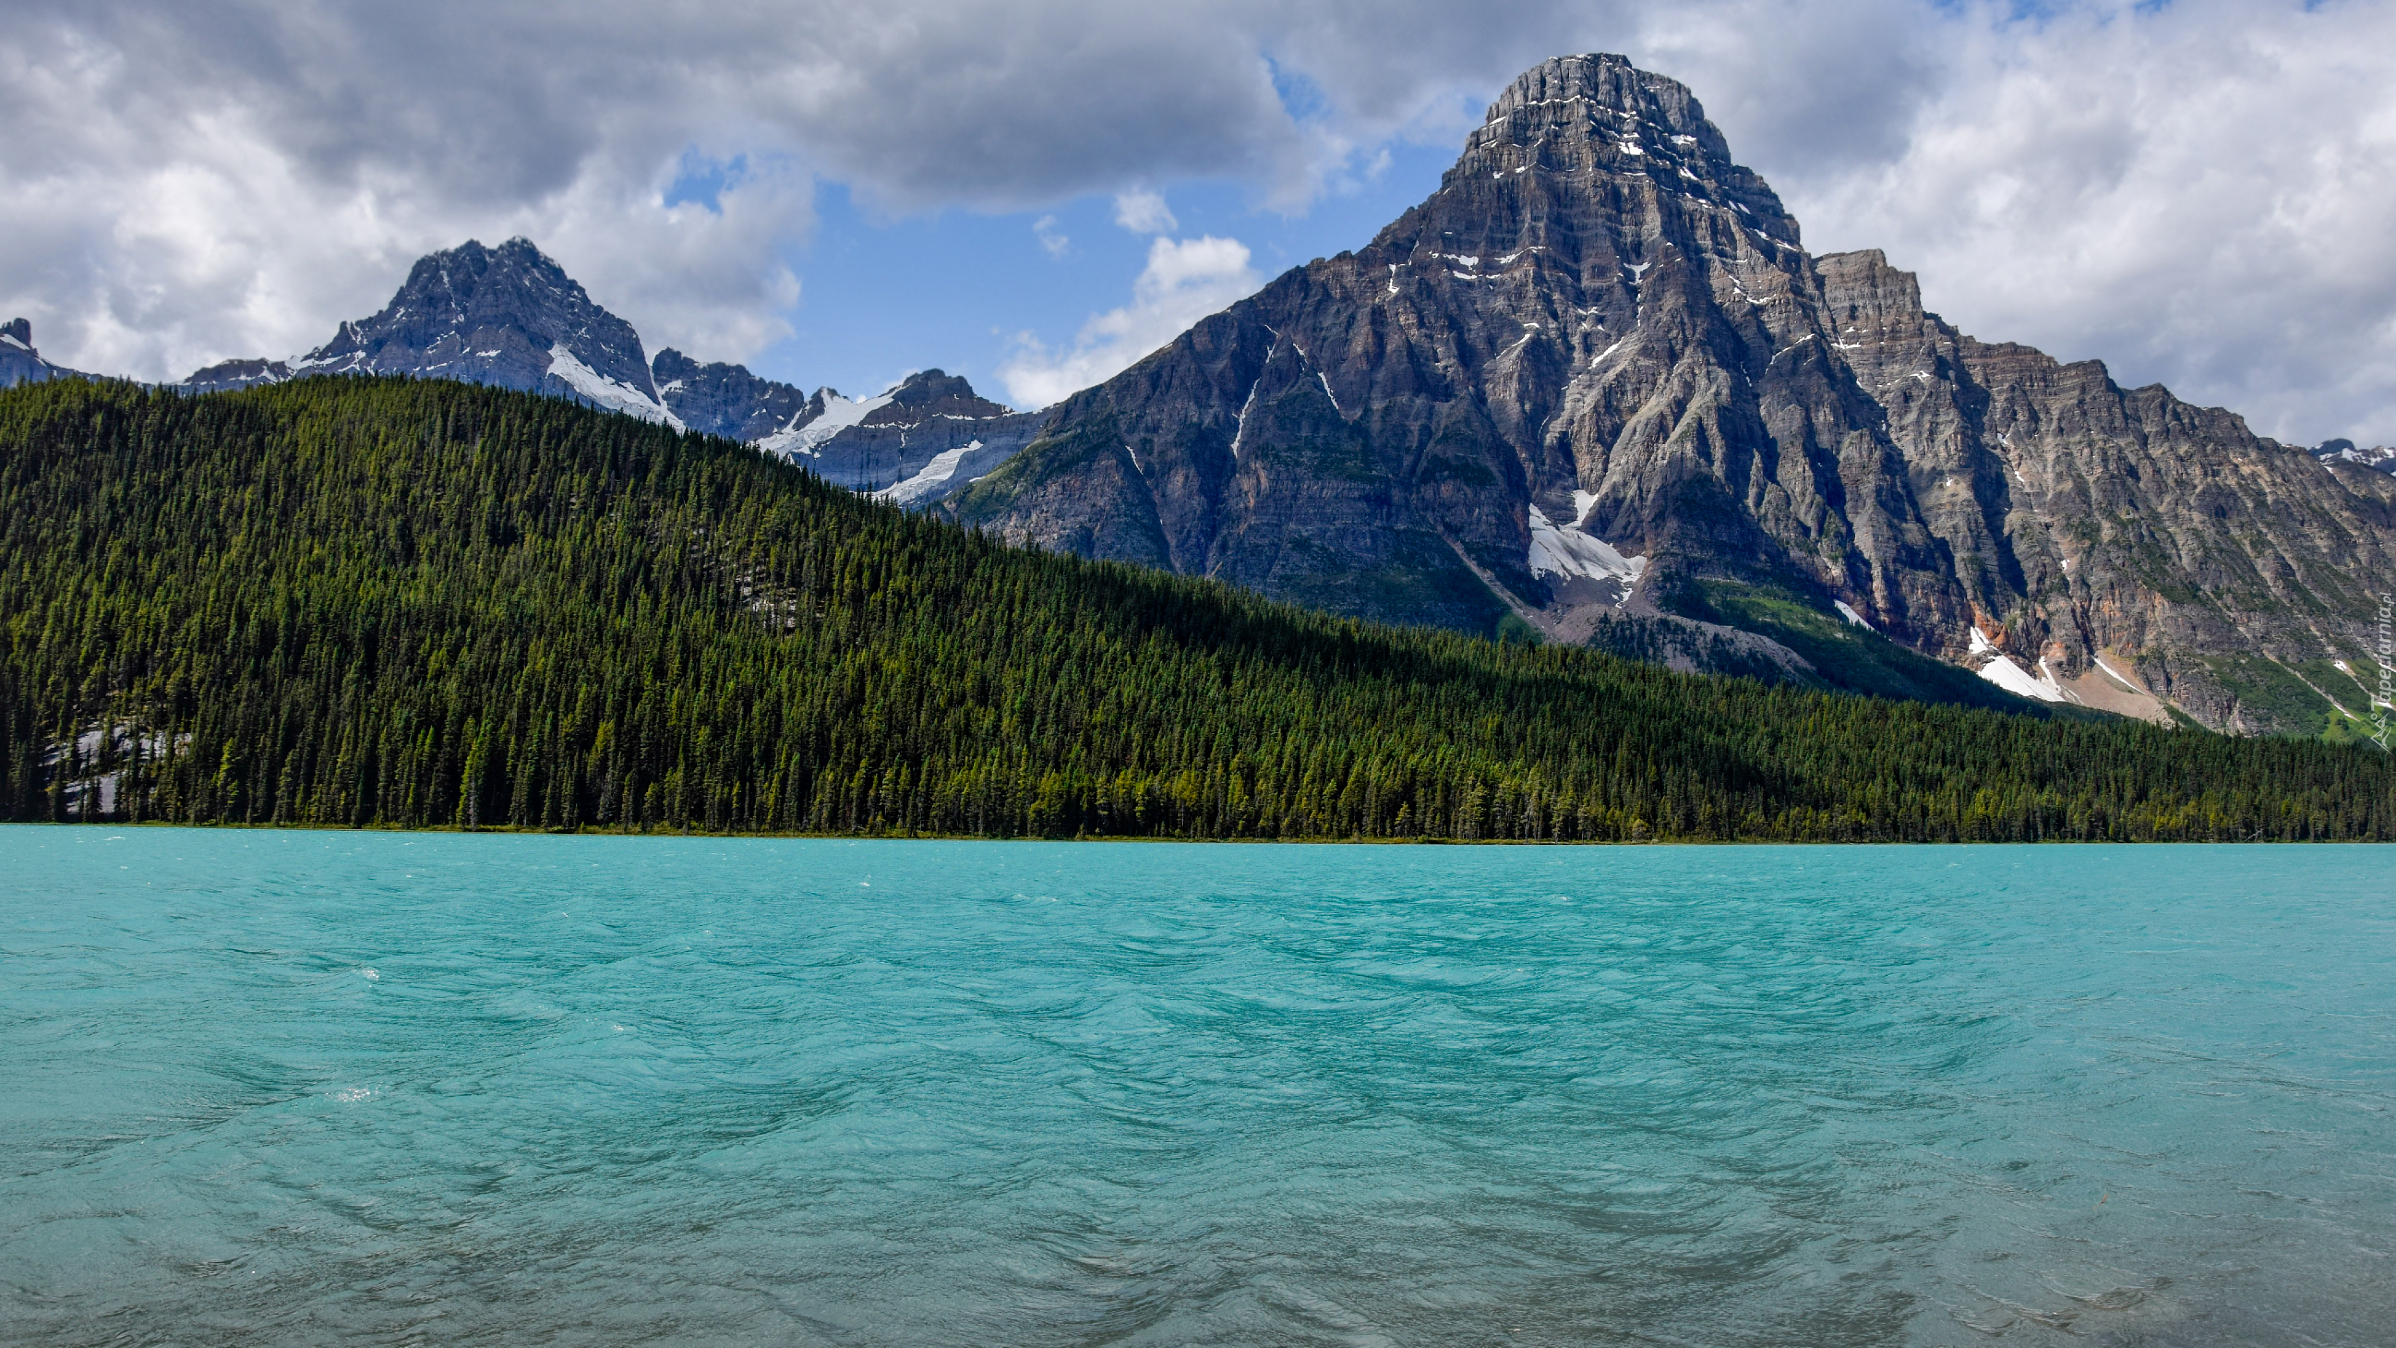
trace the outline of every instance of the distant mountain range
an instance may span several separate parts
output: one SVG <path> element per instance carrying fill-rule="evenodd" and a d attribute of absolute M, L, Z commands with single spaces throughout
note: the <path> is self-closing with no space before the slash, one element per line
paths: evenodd
<path fill-rule="evenodd" d="M 2396 476 L 2396 447 L 2378 446 L 2360 449 L 2351 440 L 2340 438 L 2327 441 L 2312 452 L 2327 465 L 2347 465 L 2358 466 Z"/>
<path fill-rule="evenodd" d="M 1687 667 L 1945 701 L 2019 697 L 2242 732 L 2350 735 L 2371 705 L 2377 593 L 2396 583 L 2396 451 L 2335 440 L 2310 451 L 2254 436 L 2234 413 L 2184 404 L 2159 385 L 2124 391 L 2096 361 L 2064 365 L 2022 345 L 1980 343 L 1924 309 L 1915 279 L 1872 251 L 1812 256 L 1772 188 L 1739 164 L 1688 88 L 1614 55 L 1546 61 L 1501 94 L 1436 193 L 1360 250 L 1297 267 L 1109 381 L 1041 412 L 1013 412 L 936 369 L 865 399 L 796 387 L 644 344 L 529 241 L 465 245 L 420 259 L 387 307 L 300 358 L 233 360 L 196 372 L 179 387 L 204 393 L 323 373 L 404 373 L 530 390 L 757 445 L 838 483 L 1052 549 L 1206 575 L 1342 614 L 1490 633 L 1514 630 Z M 74 373 L 42 361 L 24 319 L 0 330 L 0 386 Z"/>
<path fill-rule="evenodd" d="M 386 308 L 369 318 L 343 323 L 330 341 L 300 357 L 232 359 L 195 372 L 176 387 L 196 393 L 246 388 L 313 374 L 393 374 L 452 379 L 548 394 L 651 421 L 741 440 L 804 463 L 834 483 L 914 506 L 935 502 L 1028 444 L 1041 419 L 979 397 L 965 380 L 935 369 L 919 372 L 875 396 L 852 400 L 827 387 L 810 394 L 728 363 L 701 364 L 670 348 L 650 359 L 633 327 L 594 302 L 557 263 L 521 237 L 489 249 L 475 241 L 419 259 Z M 75 373 L 40 360 L 25 319 L 0 330 L 0 387 Z"/>

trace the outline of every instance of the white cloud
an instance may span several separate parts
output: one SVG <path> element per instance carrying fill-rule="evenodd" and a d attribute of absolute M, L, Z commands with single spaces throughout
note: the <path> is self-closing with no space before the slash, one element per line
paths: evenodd
<path fill-rule="evenodd" d="M 782 258 L 783 249 L 812 225 L 812 186 L 805 174 L 786 164 L 751 171 L 719 192 L 714 210 L 695 202 L 663 207 L 664 171 L 641 183 L 592 172 L 550 202 L 491 233 L 533 237 L 605 307 L 632 321 L 652 353 L 670 345 L 702 360 L 746 358 L 792 331 L 785 316 L 800 300 L 801 282 Z"/>
<path fill-rule="evenodd" d="M 720 192 L 717 209 L 662 202 L 682 145 L 674 129 L 642 128 L 648 109 L 591 104 L 588 123 L 565 135 L 538 108 L 494 126 L 488 98 L 431 116 L 403 108 L 398 129 L 316 110 L 295 119 L 293 107 L 360 73 L 359 62 L 332 60 L 319 76 L 245 70 L 221 48 L 236 37 L 265 51 L 307 43 L 310 23 L 270 39 L 238 23 L 232 36 L 198 37 L 177 28 L 175 14 L 122 13 L 109 41 L 63 16 L 0 27 L 0 200 L 0 310 L 31 317 L 43 353 L 75 368 L 169 380 L 224 357 L 295 354 L 327 340 L 339 320 L 379 310 L 419 255 L 466 240 L 532 236 L 605 305 L 633 321 L 652 345 L 679 345 L 696 355 L 747 355 L 783 334 L 800 286 L 781 254 L 812 225 L 812 181 L 796 163 L 769 158 Z M 161 44 L 188 39 L 192 76 L 162 67 Z M 328 151 L 328 141 L 378 137 L 384 146 Z M 375 101 L 371 77 L 356 97 Z"/>
<path fill-rule="evenodd" d="M 1185 241 L 1159 237 L 1152 242 L 1146 265 L 1134 283 L 1132 304 L 1090 317 L 1070 349 L 1052 350 L 1026 335 L 1014 356 L 998 370 L 1012 400 L 1019 407 L 1041 408 L 1106 379 L 1169 342 L 1197 321 L 1255 292 L 1263 282 L 1250 263 L 1250 250 L 1236 239 L 1207 236 Z"/>
<path fill-rule="evenodd" d="M 1095 0 L 821 0 L 673 8 L 615 0 L 431 0 L 368 6 L 323 0 L 10 0 L 0 44 L 0 316 L 29 315 L 46 354 L 88 368 L 167 378 L 221 356 L 295 351 L 381 304 L 414 256 L 473 237 L 528 233 L 648 336 L 704 355 L 744 358 L 780 334 L 798 282 L 781 260 L 810 228 L 813 181 L 839 180 L 871 210 L 1045 211 L 1078 196 L 1114 197 L 1127 229 L 1178 233 L 1162 193 L 1191 179 L 1241 182 L 1270 209 L 1299 211 L 1403 140 L 1454 146 L 1514 72 L 1562 51 L 1616 50 L 1691 84 L 1746 161 L 1784 193 L 1816 248 L 1879 246 L 1922 275 L 1927 301 L 1976 336 L 2023 340 L 2247 412 L 2267 434 L 2396 441 L 2396 82 L 2385 77 L 2396 11 L 2386 0 L 1682 0 L 1386 0 L 1195 0 L 1159 7 Z M 761 166 L 708 209 L 662 205 L 672 166 L 690 150 Z"/>
<path fill-rule="evenodd" d="M 2396 443 L 2396 230 L 2396 94 L 2384 54 L 2396 48 L 2396 5 L 2185 0 L 2152 9 L 2089 7 L 2036 23 L 1989 23 L 1962 36 L 1936 94 L 1918 105 L 1893 155 L 1800 179 L 1789 195 L 1814 248 L 1882 246 L 1896 265 L 1920 271 L 1926 304 L 1982 339 L 2023 341 L 2064 359 L 2102 358 L 2121 383 L 2167 382 L 2181 396 L 2243 412 L 2258 431 L 2307 444 L 2337 435 Z"/>
<path fill-rule="evenodd" d="M 1057 231 L 1058 219 L 1053 215 L 1043 215 L 1032 225 L 1033 233 L 1041 246 L 1052 259 L 1064 259 L 1070 248 L 1070 237 Z"/>
<path fill-rule="evenodd" d="M 1160 192 L 1144 188 L 1118 194 L 1115 200 L 1115 224 L 1135 234 L 1169 234 L 1178 230 L 1179 225 Z"/>

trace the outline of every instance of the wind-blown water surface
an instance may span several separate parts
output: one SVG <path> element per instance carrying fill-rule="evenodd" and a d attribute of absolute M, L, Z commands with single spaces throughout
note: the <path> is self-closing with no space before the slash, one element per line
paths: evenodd
<path fill-rule="evenodd" d="M 14 828 L 0 834 L 0 1338 L 12 1343 L 1573 1344 L 2386 1344 L 2396 1332 L 2396 848 L 1479 849 L 741 841 Z"/>

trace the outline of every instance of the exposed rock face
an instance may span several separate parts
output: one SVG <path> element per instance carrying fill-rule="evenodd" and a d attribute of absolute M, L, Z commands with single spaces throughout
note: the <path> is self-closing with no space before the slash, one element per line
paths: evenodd
<path fill-rule="evenodd" d="M 690 430 L 745 441 L 758 441 L 805 421 L 809 396 L 796 387 L 754 375 L 741 365 L 718 362 L 702 365 L 670 347 L 659 352 L 650 365 L 655 387 L 666 407 Z"/>
<path fill-rule="evenodd" d="M 2255 437 L 2234 414 L 2182 404 L 2161 387 L 2121 390 L 2095 362 L 2064 366 L 2028 348 L 1975 342 L 1924 310 L 1915 280 L 1872 251 L 1814 258 L 1768 185 L 1738 164 L 1687 88 L 1611 55 L 1555 59 L 1525 74 L 1498 99 L 1438 191 L 1361 250 L 1298 267 L 1109 382 L 1067 400 L 1027 452 L 950 503 L 956 516 L 1044 546 L 1218 576 L 1288 598 L 1375 618 L 1484 628 L 1509 606 L 1571 640 L 1616 616 L 1656 612 L 1703 583 L 1769 587 L 1876 629 L 1921 652 L 1978 668 L 2001 656 L 2041 699 L 2071 701 L 2084 679 L 2239 730 L 2319 729 L 2333 658 L 2362 662 L 2378 586 L 2396 585 L 2390 477 Z"/>
<path fill-rule="evenodd" d="M 368 319 L 342 323 L 331 342 L 291 361 L 233 360 L 197 372 L 181 386 L 192 391 L 212 391 L 275 382 L 298 375 L 335 373 L 408 374 L 543 392 L 659 422 L 680 424 L 658 397 L 639 337 L 629 324 L 591 301 L 584 289 L 529 241 L 517 237 L 491 249 L 475 241 L 421 258 L 386 308 Z"/>
<path fill-rule="evenodd" d="M 827 480 L 907 506 L 923 506 L 942 500 L 1012 456 L 1029 443 L 1047 419 L 1041 413 L 1021 413 L 978 396 L 966 379 L 935 369 L 916 373 L 882 395 L 849 401 L 829 389 L 820 390 L 790 427 L 760 442 L 760 448 L 805 464 Z"/>
<path fill-rule="evenodd" d="M 295 373 L 399 372 L 543 392 L 660 421 L 674 421 L 658 398 L 640 338 L 630 325 L 592 302 L 582 287 L 528 241 L 518 237 L 490 250 L 475 241 L 420 259 L 386 310 L 358 323 L 344 323 L 333 340 L 292 365 Z"/>
<path fill-rule="evenodd" d="M 36 383 L 62 377 L 92 378 L 96 377 L 55 365 L 42 358 L 33 343 L 30 320 L 19 317 L 0 327 L 0 388 L 9 388 L 21 383 Z"/>

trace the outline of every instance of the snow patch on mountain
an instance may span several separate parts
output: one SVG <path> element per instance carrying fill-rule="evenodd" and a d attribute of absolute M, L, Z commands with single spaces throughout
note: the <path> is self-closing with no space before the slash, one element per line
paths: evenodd
<path fill-rule="evenodd" d="M 2122 686 L 2125 690 L 2135 693 L 2145 693 L 2149 691 L 2140 683 L 2121 673 L 2109 665 L 2100 654 L 2093 659 L 2095 666 Z M 2351 673 L 2342 661 L 2332 661 L 2343 671 Z"/>
<path fill-rule="evenodd" d="M 2034 700 L 2056 703 L 2065 701 L 2062 691 L 2049 680 L 2034 677 L 2005 655 L 1996 654 L 1990 662 L 1977 671 L 1980 677 L 2015 695 Z"/>
<path fill-rule="evenodd" d="M 1968 631 L 1968 658 L 1986 661 L 1975 670 L 1979 677 L 2015 695 L 2033 700 L 2056 703 L 2079 700 L 2068 695 L 2042 658 L 2038 665 L 2038 673 L 2034 675 L 2000 650 L 1997 644 L 1975 623 Z"/>
<path fill-rule="evenodd" d="M 1560 578 L 1577 577 L 1634 585 L 1647 569 L 1648 559 L 1642 556 L 1625 557 L 1618 549 L 1574 526 L 1556 527 L 1538 506 L 1532 505 L 1528 513 L 1531 538 L 1527 564 L 1533 575 L 1552 575 Z"/>
<path fill-rule="evenodd" d="M 608 378 L 583 363 L 571 349 L 561 343 L 551 347 L 549 372 L 596 406 L 626 413 L 647 421 L 681 430 L 683 425 L 679 418 L 645 393 L 621 381 Z"/>
<path fill-rule="evenodd" d="M 2384 446 L 2359 447 L 2348 439 L 2333 439 L 2311 451 L 2322 464 L 2344 463 L 2396 476 L 2396 448 Z"/>
<path fill-rule="evenodd" d="M 922 469 L 905 481 L 873 493 L 876 498 L 902 506 L 913 505 L 933 495 L 952 480 L 967 457 L 983 447 L 983 441 L 976 439 L 965 445 L 947 450 L 937 455 Z"/>
<path fill-rule="evenodd" d="M 828 388 L 819 391 L 824 411 L 802 425 L 776 432 L 758 444 L 764 452 L 790 457 L 801 455 L 815 457 L 823 446 L 842 430 L 859 424 L 869 415 L 890 403 L 897 389 L 893 386 L 878 396 L 851 400 Z"/>

